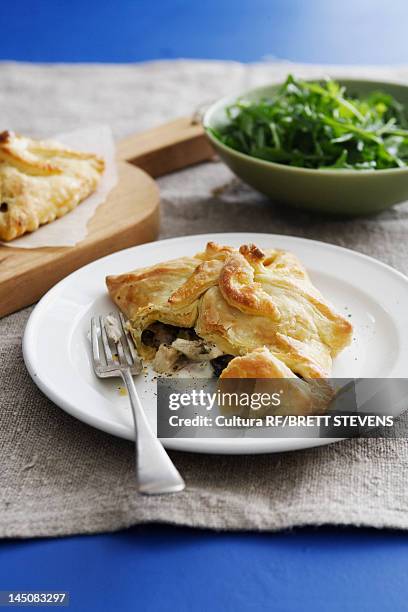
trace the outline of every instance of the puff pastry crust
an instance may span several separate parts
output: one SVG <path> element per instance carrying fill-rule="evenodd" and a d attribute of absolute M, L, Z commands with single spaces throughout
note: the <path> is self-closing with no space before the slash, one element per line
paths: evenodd
<path fill-rule="evenodd" d="M 35 231 L 42 225 L 53 221 L 71 211 L 96 189 L 104 169 L 104 160 L 95 155 L 71 150 L 56 142 L 50 141 L 36 141 L 7 131 L 0 134 L 0 240 L 10 241 L 28 232 Z"/>
<path fill-rule="evenodd" d="M 296 413 L 304 415 L 311 414 L 322 414 L 326 411 L 335 394 L 332 384 L 324 378 L 309 379 L 305 380 L 296 376 L 282 361 L 273 355 L 269 349 L 263 347 L 252 351 L 246 355 L 233 358 L 220 375 L 220 387 L 222 391 L 235 391 L 236 379 L 258 379 L 252 392 L 272 394 L 279 392 L 281 399 L 279 406 L 274 410 L 274 414 L 283 415 Z M 262 417 L 269 413 L 269 407 L 261 408 L 249 412 L 248 416 L 255 416 Z M 223 413 L 238 413 L 239 407 L 231 406 L 232 409 L 222 408 Z M 229 379 L 233 379 L 233 388 L 228 386 Z"/>
<path fill-rule="evenodd" d="M 187 328 L 194 328 L 197 335 L 210 345 L 215 345 L 224 355 L 234 356 L 221 374 L 221 378 L 285 378 L 293 376 L 309 379 L 330 378 L 333 358 L 351 342 L 352 327 L 348 320 L 341 316 L 313 285 L 304 267 L 295 255 L 286 251 L 270 249 L 263 250 L 252 244 L 242 246 L 238 249 L 210 242 L 204 252 L 170 261 L 117 276 L 107 276 L 106 283 L 112 299 L 129 320 L 129 325 L 140 355 L 147 360 L 152 360 L 156 352 L 154 347 L 145 345 L 142 339 L 142 332 L 155 322 Z"/>

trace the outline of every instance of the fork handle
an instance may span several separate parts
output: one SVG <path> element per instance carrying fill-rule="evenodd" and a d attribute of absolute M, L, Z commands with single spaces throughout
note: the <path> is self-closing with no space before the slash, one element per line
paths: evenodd
<path fill-rule="evenodd" d="M 136 469 L 139 491 L 148 495 L 181 492 L 185 487 L 185 483 L 161 443 L 153 433 L 139 399 L 130 370 L 122 370 L 121 374 L 128 391 L 132 410 L 135 428 L 136 458 Z"/>

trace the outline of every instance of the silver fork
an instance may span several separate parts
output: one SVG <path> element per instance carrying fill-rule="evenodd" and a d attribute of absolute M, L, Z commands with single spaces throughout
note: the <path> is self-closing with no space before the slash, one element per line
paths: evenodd
<path fill-rule="evenodd" d="M 139 492 L 146 494 L 158 494 L 179 492 L 184 489 L 185 483 L 160 442 L 152 431 L 143 409 L 134 384 L 133 377 L 141 372 L 142 366 L 124 319 L 120 312 L 120 323 L 113 313 L 107 316 L 93 317 L 91 321 L 91 335 L 93 364 L 95 373 L 99 378 L 121 377 L 127 389 L 131 405 L 135 430 L 136 456 L 136 470 Z M 101 342 L 103 350 L 99 350 Z"/>

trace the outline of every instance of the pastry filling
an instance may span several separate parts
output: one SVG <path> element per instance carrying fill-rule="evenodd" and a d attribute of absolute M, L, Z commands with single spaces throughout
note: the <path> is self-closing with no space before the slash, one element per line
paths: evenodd
<path fill-rule="evenodd" d="M 184 370 L 188 376 L 188 369 L 192 366 L 201 369 L 210 376 L 215 374 L 218 378 L 233 356 L 222 353 L 215 344 L 209 343 L 200 338 L 192 328 L 183 328 L 156 322 L 143 331 L 141 340 L 144 344 L 157 350 L 151 366 L 157 373 L 170 375 L 176 372 Z"/>

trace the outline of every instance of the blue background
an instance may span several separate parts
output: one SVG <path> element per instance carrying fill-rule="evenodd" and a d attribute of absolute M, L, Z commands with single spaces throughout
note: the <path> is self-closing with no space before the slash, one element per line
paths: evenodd
<path fill-rule="evenodd" d="M 268 56 L 307 62 L 342 63 L 395 63 L 408 62 L 407 28 L 408 8 L 406 0 L 118 0 L 1 0 L 0 5 L 0 58 L 40 62 L 71 61 L 125 62 L 178 57 L 228 59 L 243 61 L 255 61 Z"/>
<path fill-rule="evenodd" d="M 407 596 L 408 539 L 405 534 L 384 531 L 328 528 L 299 530 L 277 534 L 228 534 L 149 525 L 114 534 L 65 538 L 0 542 L 0 590 L 69 590 L 71 594 L 70 610 L 83 611 L 161 610 L 288 611 L 396 611 L 408 609 Z M 339 63 L 408 63 L 408 2 L 404 0 L 240 0 L 141 0 L 137 1 L 55 0 L 5 2 L 0 2 L 0 58 L 40 62 L 125 62 L 182 57 L 255 61 L 266 57 L 308 62 Z"/>

